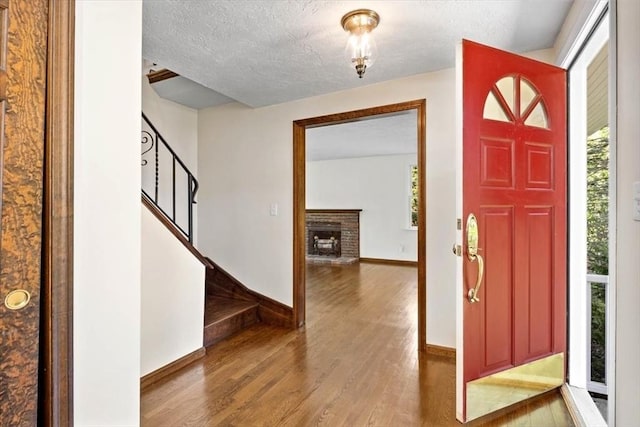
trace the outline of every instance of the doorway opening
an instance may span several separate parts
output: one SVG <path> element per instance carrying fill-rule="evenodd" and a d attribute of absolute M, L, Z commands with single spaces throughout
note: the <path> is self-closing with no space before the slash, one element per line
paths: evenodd
<path fill-rule="evenodd" d="M 581 400 L 589 405 L 581 413 L 592 414 L 589 423 L 613 423 L 613 391 L 614 347 L 611 343 L 613 335 L 614 300 L 611 296 L 613 291 L 609 276 L 610 266 L 614 263 L 611 238 L 614 225 L 609 220 L 615 217 L 615 205 L 610 202 L 614 191 L 613 168 L 609 137 L 610 118 L 609 37 L 609 13 L 604 12 L 569 70 L 570 88 L 570 105 L 575 107 L 570 109 L 570 163 L 569 268 L 569 319 L 570 337 L 569 382 L 573 394 L 582 394 L 585 398 Z"/>
<path fill-rule="evenodd" d="M 416 195 L 417 215 L 417 259 L 418 277 L 417 281 L 418 315 L 418 347 L 420 351 L 426 350 L 426 198 L 425 185 L 426 113 L 426 102 L 424 99 L 346 112 L 293 121 L 294 186 L 294 196 L 293 270 L 293 301 L 294 321 L 297 326 L 304 326 L 306 318 L 306 273 L 307 235 L 305 231 L 306 215 L 306 163 L 307 157 L 306 130 L 319 127 L 365 120 L 371 118 L 393 115 L 401 112 L 414 111 L 416 115 L 417 189 Z"/>

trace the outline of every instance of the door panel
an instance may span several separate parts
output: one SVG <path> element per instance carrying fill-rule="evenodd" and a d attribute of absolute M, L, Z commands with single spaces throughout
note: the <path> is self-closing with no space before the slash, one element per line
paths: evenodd
<path fill-rule="evenodd" d="M 458 384 L 458 415 L 462 422 L 476 418 L 561 384 L 564 378 L 566 269 L 566 72 L 556 67 L 464 40 L 462 48 L 462 219 L 474 214 L 478 217 L 478 253 L 483 259 L 484 269 L 477 294 L 470 295 L 469 290 L 476 287 L 480 266 L 465 248 L 462 265 L 462 294 L 465 298 L 458 302 L 463 324 L 457 331 L 462 334 L 462 380 Z"/>
<path fill-rule="evenodd" d="M 485 252 L 485 266 L 484 283 L 481 292 L 484 298 L 479 301 L 482 305 L 481 322 L 492 334 L 484 334 L 484 347 L 485 361 L 484 366 L 480 366 L 478 377 L 507 368 L 512 367 L 513 314 L 511 310 L 490 310 L 494 306 L 510 306 L 513 297 L 511 284 L 513 280 L 512 275 L 513 266 L 511 262 L 513 250 L 513 210 L 509 207 L 488 207 L 481 210 L 479 215 L 480 235 L 481 239 L 480 246 Z"/>
<path fill-rule="evenodd" d="M 0 410 L 2 425 L 21 426 L 36 425 L 37 416 L 39 331 L 41 265 L 44 129 L 47 26 L 47 0 L 0 0 L 0 8 L 4 9 L 0 39 L 3 45 L 1 57 L 6 79 L 0 78 L 0 85 L 6 81 L 6 100 L 0 108 L 4 116 L 2 163 L 2 196 L 0 250 L 0 382 Z M 31 297 L 21 309 L 19 304 L 12 309 L 7 307 L 7 295 L 16 290 L 24 291 L 21 295 Z"/>
<path fill-rule="evenodd" d="M 552 345 L 553 325 L 551 308 L 553 304 L 552 283 L 552 247 L 551 236 L 553 235 L 552 212 L 551 208 L 527 208 L 526 213 L 526 231 L 529 243 L 527 256 L 528 264 L 528 277 L 526 289 L 526 311 L 530 317 L 522 324 L 528 324 L 528 332 L 522 336 L 529 337 L 527 345 L 528 351 L 525 357 L 527 359 L 552 352 Z"/>

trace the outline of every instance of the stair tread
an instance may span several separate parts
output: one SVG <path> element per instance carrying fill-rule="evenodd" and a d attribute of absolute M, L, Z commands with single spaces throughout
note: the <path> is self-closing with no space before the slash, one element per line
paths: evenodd
<path fill-rule="evenodd" d="M 239 300 L 216 296 L 207 295 L 205 303 L 205 327 L 227 319 L 234 316 L 256 308 L 259 304 L 252 301 Z"/>

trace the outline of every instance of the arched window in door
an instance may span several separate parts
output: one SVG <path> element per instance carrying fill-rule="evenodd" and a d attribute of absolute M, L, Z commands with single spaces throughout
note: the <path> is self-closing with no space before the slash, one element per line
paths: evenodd
<path fill-rule="evenodd" d="M 525 78 L 519 75 L 504 76 L 496 82 L 489 92 L 485 100 L 483 115 L 484 119 L 494 120 L 503 122 L 520 123 L 529 126 L 546 129 L 549 129 L 548 115 L 544 100 L 533 84 Z"/>

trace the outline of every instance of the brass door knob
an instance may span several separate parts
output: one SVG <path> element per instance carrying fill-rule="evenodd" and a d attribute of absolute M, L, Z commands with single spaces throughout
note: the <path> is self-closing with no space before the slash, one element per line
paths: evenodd
<path fill-rule="evenodd" d="M 5 298 L 4 303 L 7 308 L 11 310 L 19 310 L 27 306 L 30 301 L 31 296 L 29 292 L 23 289 L 19 289 L 10 292 Z"/>

